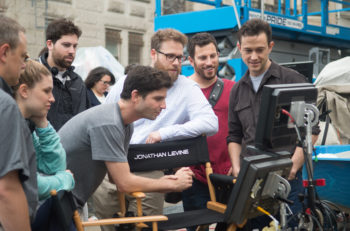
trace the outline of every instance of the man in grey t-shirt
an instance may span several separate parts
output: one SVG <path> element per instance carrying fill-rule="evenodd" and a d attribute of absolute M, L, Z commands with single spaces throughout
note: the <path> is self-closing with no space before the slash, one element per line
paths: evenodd
<path fill-rule="evenodd" d="M 129 72 L 128 76 L 125 81 L 123 90 L 121 94 L 121 99 L 115 104 L 100 105 L 83 112 L 74 117 L 70 120 L 60 129 L 59 134 L 64 148 L 67 154 L 67 165 L 74 175 L 76 181 L 76 185 L 73 194 L 81 207 L 93 193 L 102 181 L 107 171 L 108 171 L 110 178 L 116 185 L 119 191 L 125 192 L 140 191 L 148 192 L 153 191 L 163 192 L 168 191 L 181 191 L 191 186 L 193 174 L 189 168 L 182 168 L 174 175 L 165 176 L 159 179 L 153 179 L 137 176 L 131 173 L 126 157 L 130 139 L 133 131 L 133 127 L 132 123 L 136 120 L 143 118 L 154 120 L 166 106 L 165 100 L 167 89 L 171 87 L 172 83 L 168 74 L 150 67 L 138 66 Z"/>
<path fill-rule="evenodd" d="M 11 86 L 15 86 L 19 82 L 20 72 L 25 68 L 25 60 L 27 57 L 27 43 L 24 28 L 17 23 L 16 21 L 5 16 L 0 16 L 0 113 L 1 117 L 0 124 L 0 213 L 0 231 L 2 228 L 7 231 L 30 230 L 30 218 L 33 220 L 37 204 L 36 160 L 30 131 L 18 108 L 16 103 L 12 97 Z"/>

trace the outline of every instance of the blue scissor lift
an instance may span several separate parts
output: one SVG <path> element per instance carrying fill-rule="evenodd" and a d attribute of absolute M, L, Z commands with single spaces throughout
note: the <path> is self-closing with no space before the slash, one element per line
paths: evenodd
<path fill-rule="evenodd" d="M 236 47 L 236 38 L 235 34 L 239 27 L 246 21 L 252 18 L 261 17 L 272 25 L 273 33 L 273 39 L 276 43 L 270 58 L 279 63 L 297 62 L 310 60 L 314 60 L 314 74 L 318 74 L 321 68 L 330 61 L 346 56 L 350 53 L 350 21 L 348 27 L 331 24 L 329 19 L 332 14 L 338 16 L 344 12 L 350 13 L 350 3 L 337 0 L 313 0 L 320 1 L 320 10 L 316 12 L 309 12 L 308 7 L 308 0 L 274 0 L 275 4 L 271 10 L 265 7 L 264 0 L 237 0 L 231 1 L 231 5 L 224 5 L 222 0 L 187 0 L 189 1 L 209 5 L 214 8 L 206 10 L 179 13 L 167 15 L 162 15 L 162 7 L 161 0 L 156 0 L 155 26 L 155 30 L 166 28 L 174 28 L 190 36 L 199 32 L 210 32 L 215 36 L 218 42 L 220 50 L 220 69 L 221 77 L 229 78 L 234 74 L 236 82 L 246 72 L 246 66 L 242 61 Z M 182 70 L 185 75 L 191 74 L 192 68 L 188 63 L 184 63 Z M 331 1 L 337 9 L 332 10 L 328 9 Z M 315 18 L 310 23 L 310 16 Z M 318 25 L 315 25 L 315 19 Z"/>

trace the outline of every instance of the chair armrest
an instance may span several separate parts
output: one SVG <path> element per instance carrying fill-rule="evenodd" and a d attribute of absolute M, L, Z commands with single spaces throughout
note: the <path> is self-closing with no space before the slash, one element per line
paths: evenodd
<path fill-rule="evenodd" d="M 236 177 L 224 175 L 222 174 L 220 174 L 213 173 L 209 175 L 210 179 L 213 184 L 213 185 L 222 186 L 228 185 L 232 185 L 236 183 Z"/>
<path fill-rule="evenodd" d="M 223 204 L 218 202 L 208 201 L 207 204 L 207 208 L 209 209 L 223 214 L 224 213 L 225 213 L 227 206 Z"/>
<path fill-rule="evenodd" d="M 135 198 L 139 198 L 142 199 L 146 197 L 145 193 L 141 192 L 132 192 L 127 194 L 129 194 L 129 195 Z"/>
<path fill-rule="evenodd" d="M 141 192 L 132 192 L 127 194 L 135 198 L 136 199 L 137 209 L 137 216 L 139 216 L 139 217 L 143 216 L 142 207 L 142 199 L 146 197 L 145 193 Z M 120 192 L 118 192 L 119 196 L 119 200 L 121 209 L 121 215 L 124 216 L 125 216 L 126 211 L 125 202 L 125 194 Z"/>
<path fill-rule="evenodd" d="M 105 225 L 122 224 L 137 223 L 146 222 L 152 222 L 165 221 L 169 219 L 165 216 L 161 215 L 156 215 L 154 216 L 132 217 L 117 218 L 103 219 L 102 219 L 94 221 L 90 221 L 82 222 L 83 227 L 94 226 L 101 226 Z"/>

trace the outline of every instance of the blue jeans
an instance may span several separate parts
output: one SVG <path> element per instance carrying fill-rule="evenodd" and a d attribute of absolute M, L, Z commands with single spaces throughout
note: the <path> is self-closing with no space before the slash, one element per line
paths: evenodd
<path fill-rule="evenodd" d="M 304 188 L 302 184 L 302 172 L 301 170 L 297 172 L 296 177 L 294 180 L 290 180 L 289 182 L 291 187 L 291 191 L 288 197 L 288 199 L 294 202 L 292 205 L 289 205 L 293 213 L 293 215 L 295 215 L 301 212 L 303 207 L 302 203 L 299 200 L 298 194 L 304 194 Z M 295 220 L 291 220 L 288 225 L 290 227 L 294 227 L 298 225 L 298 223 L 297 219 L 293 219 Z"/>

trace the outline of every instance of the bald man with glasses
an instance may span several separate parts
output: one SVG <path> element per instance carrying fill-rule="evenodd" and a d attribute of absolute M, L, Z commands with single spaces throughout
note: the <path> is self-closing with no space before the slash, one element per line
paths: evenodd
<path fill-rule="evenodd" d="M 215 134 L 218 129 L 218 120 L 207 100 L 196 82 L 190 80 L 181 74 L 181 62 L 186 59 L 183 53 L 183 49 L 187 42 L 187 37 L 179 31 L 172 29 L 159 30 L 152 36 L 151 43 L 151 66 L 164 71 L 168 72 L 173 82 L 173 86 L 167 91 L 166 103 L 167 107 L 161 113 L 154 121 L 143 119 L 138 120 L 134 122 L 134 132 L 131 139 L 131 144 L 155 143 L 164 141 L 184 139 L 198 136 L 204 134 L 210 136 Z M 109 181 L 105 180 L 96 192 L 93 200 L 97 216 L 101 218 L 111 217 L 114 213 L 118 211 L 116 192 L 111 193 L 111 187 L 115 190 L 115 186 L 107 186 Z M 147 193 L 147 197 L 143 201 L 143 207 L 145 215 L 163 214 L 164 195 L 159 193 Z M 114 103 L 119 100 L 125 78 L 122 78 L 113 86 L 106 99 L 106 103 Z M 153 178 L 160 178 L 164 173 L 160 171 L 144 172 L 142 176 Z M 136 211 L 136 207 L 133 203 L 129 204 L 129 211 Z M 105 226 L 102 230 L 114 230 Z"/>

